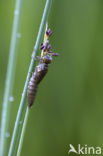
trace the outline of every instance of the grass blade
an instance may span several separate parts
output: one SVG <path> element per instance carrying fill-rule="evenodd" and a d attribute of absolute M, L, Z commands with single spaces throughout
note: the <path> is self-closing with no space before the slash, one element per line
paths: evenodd
<path fill-rule="evenodd" d="M 21 152 L 23 144 L 24 137 L 25 133 L 28 120 L 29 115 L 29 111 L 30 111 L 28 107 L 27 107 L 24 119 L 22 130 L 19 143 L 17 154 L 17 156 L 21 156 Z"/>
<path fill-rule="evenodd" d="M 8 130 L 9 121 L 10 117 L 10 109 L 11 107 L 10 102 L 10 98 L 12 95 L 13 86 L 15 71 L 16 64 L 17 48 L 18 34 L 19 36 L 18 30 L 19 32 L 19 28 L 21 16 L 22 1 L 24 0 L 16 0 L 16 4 L 14 14 L 14 19 L 12 32 L 10 48 L 10 52 L 9 56 L 7 72 L 6 79 L 4 95 L 3 106 L 2 110 L 1 123 L 1 143 L 0 154 L 1 156 L 5 156 L 6 150 L 7 140 L 8 138 L 6 137 L 6 133 Z"/>

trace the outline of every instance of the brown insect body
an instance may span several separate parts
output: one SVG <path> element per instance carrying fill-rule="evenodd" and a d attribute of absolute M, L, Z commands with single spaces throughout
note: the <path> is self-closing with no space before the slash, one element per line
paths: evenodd
<path fill-rule="evenodd" d="M 43 62 L 44 63 L 38 63 L 40 64 L 36 67 L 34 72 L 31 78 L 28 86 L 27 95 L 29 107 L 30 109 L 33 104 L 36 96 L 36 95 L 38 88 L 39 83 L 40 83 L 48 71 L 48 64 Z"/>
<path fill-rule="evenodd" d="M 49 29 L 47 29 L 45 34 L 44 36 L 44 40 L 45 40 L 47 41 L 43 43 L 45 44 L 41 43 L 40 49 L 42 50 L 41 55 L 41 59 L 38 66 L 36 66 L 35 70 L 31 78 L 28 86 L 27 93 L 28 105 L 30 109 L 33 104 L 36 96 L 36 95 L 38 88 L 39 83 L 40 83 L 48 71 L 48 67 L 52 60 L 52 56 L 58 56 L 58 53 L 55 53 L 51 51 L 51 44 L 50 46 L 48 38 L 52 35 L 52 31 Z"/>

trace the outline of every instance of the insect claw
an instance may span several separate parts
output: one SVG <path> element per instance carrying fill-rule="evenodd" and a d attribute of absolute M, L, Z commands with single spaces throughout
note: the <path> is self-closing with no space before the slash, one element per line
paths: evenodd
<path fill-rule="evenodd" d="M 40 56 L 36 56 L 34 60 L 38 62 L 39 60 L 40 62 L 41 58 Z"/>
<path fill-rule="evenodd" d="M 44 46 L 42 42 L 40 45 L 40 50 L 44 49 Z"/>
<path fill-rule="evenodd" d="M 40 61 L 41 57 L 39 56 L 34 57 L 35 49 L 35 45 L 34 48 L 32 55 L 32 58 L 36 61 Z"/>
<path fill-rule="evenodd" d="M 53 53 L 52 56 L 59 56 L 59 54 L 57 53 Z"/>
<path fill-rule="evenodd" d="M 59 56 L 59 54 L 57 53 L 55 53 L 52 51 L 47 52 L 53 56 Z"/>

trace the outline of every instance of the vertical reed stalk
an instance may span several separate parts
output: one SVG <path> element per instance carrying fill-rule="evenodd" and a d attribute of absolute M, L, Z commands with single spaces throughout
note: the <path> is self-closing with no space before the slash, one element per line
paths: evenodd
<path fill-rule="evenodd" d="M 23 144 L 24 136 L 26 131 L 27 121 L 28 123 L 29 112 L 29 108 L 27 107 L 25 115 L 22 129 L 19 142 L 17 153 L 17 156 L 20 156 L 21 154 L 21 152 Z M 45 35 L 48 28 L 48 24 L 46 22 L 46 27 L 44 36 L 44 44 L 47 40 L 47 37 L 45 37 L 47 35 Z M 42 53 L 42 52 L 41 51 L 41 53 Z"/>
<path fill-rule="evenodd" d="M 29 111 L 30 111 L 28 107 L 27 107 L 24 119 L 22 130 L 19 143 L 17 154 L 17 156 L 21 156 L 21 152 L 23 144 L 24 137 L 25 133 L 28 120 L 29 115 Z"/>
<path fill-rule="evenodd" d="M 21 124 L 20 123 L 22 122 L 24 115 L 26 107 L 27 91 L 28 83 L 30 79 L 30 75 L 31 75 L 30 73 L 32 72 L 34 68 L 35 62 L 34 58 L 35 58 L 39 50 L 41 40 L 42 40 L 45 29 L 47 19 L 48 19 L 49 12 L 51 7 L 52 0 L 47 0 L 46 3 L 44 10 L 44 11 L 40 27 L 37 38 L 35 46 L 35 53 L 33 53 L 33 59 L 32 57 L 29 69 L 27 76 L 27 77 L 24 88 L 23 93 L 22 95 L 20 104 L 19 109 L 18 111 L 16 120 L 14 129 L 13 134 L 11 141 L 9 152 L 8 156 L 14 156 L 15 152 L 18 139 L 21 127 Z"/>
<path fill-rule="evenodd" d="M 0 145 L 1 143 L 0 152 L 0 156 L 5 156 L 6 151 L 7 141 L 8 138 L 6 137 L 6 133 L 8 130 L 10 115 L 11 104 L 9 103 L 13 100 L 11 100 L 13 87 L 15 71 L 16 64 L 17 48 L 17 43 L 19 36 L 19 28 L 21 16 L 22 2 L 24 0 L 16 0 L 16 4 L 14 14 L 14 19 L 12 31 L 11 41 L 10 46 L 10 50 L 8 64 L 6 79 L 4 95 L 3 104 L 1 120 L 1 132 L 0 137 L 1 135 Z"/>

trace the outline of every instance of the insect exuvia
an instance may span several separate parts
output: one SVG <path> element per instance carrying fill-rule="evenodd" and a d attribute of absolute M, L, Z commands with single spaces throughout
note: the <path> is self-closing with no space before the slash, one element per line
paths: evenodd
<path fill-rule="evenodd" d="M 48 31 L 46 31 L 44 36 L 45 36 L 46 39 L 44 45 L 42 42 L 40 49 L 42 50 L 40 59 L 39 64 L 40 65 L 37 65 L 33 74 L 32 75 L 31 79 L 30 79 L 27 91 L 27 95 L 28 103 L 29 108 L 31 108 L 32 104 L 33 105 L 36 95 L 38 88 L 39 83 L 40 83 L 45 76 L 48 71 L 49 64 L 50 64 L 52 60 L 52 56 L 58 56 L 58 53 L 53 53 L 51 50 L 51 45 L 49 43 L 48 37 L 50 37 L 52 33 L 53 32 L 49 29 L 46 30 Z"/>

